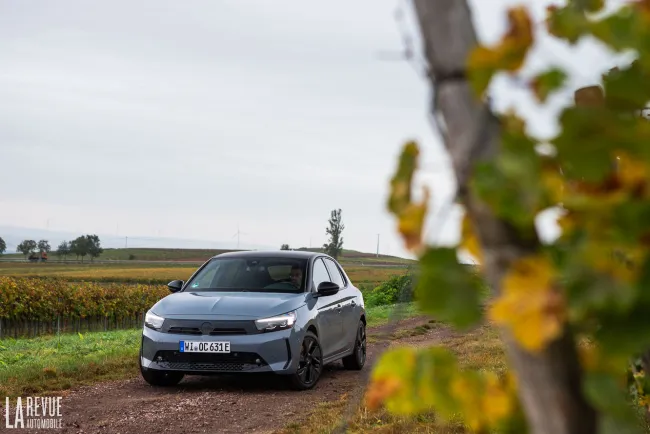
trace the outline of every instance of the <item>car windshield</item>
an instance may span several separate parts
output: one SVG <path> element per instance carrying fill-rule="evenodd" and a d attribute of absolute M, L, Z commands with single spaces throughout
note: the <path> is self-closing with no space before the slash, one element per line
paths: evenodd
<path fill-rule="evenodd" d="M 215 258 L 205 265 L 188 284 L 186 291 L 235 291 L 268 292 L 299 293 L 304 291 L 305 283 L 305 273 L 307 261 L 303 259 L 268 257 L 255 258 L 247 257 L 245 258 Z"/>

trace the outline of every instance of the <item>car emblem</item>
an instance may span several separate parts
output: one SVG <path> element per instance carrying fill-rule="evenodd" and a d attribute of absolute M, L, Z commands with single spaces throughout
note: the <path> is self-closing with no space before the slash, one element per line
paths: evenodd
<path fill-rule="evenodd" d="M 212 324 L 208 322 L 205 322 L 201 325 L 201 329 L 202 333 L 207 335 L 208 334 L 213 330 L 213 328 Z"/>

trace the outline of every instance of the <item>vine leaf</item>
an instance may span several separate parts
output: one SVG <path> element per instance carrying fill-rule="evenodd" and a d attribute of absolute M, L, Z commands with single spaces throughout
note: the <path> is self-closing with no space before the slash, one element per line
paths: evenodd
<path fill-rule="evenodd" d="M 415 142 L 411 141 L 405 144 L 400 155 L 397 171 L 391 179 L 391 189 L 388 201 L 388 208 L 398 219 L 398 229 L 404 239 L 407 249 L 418 252 L 422 250 L 422 234 L 429 201 L 429 190 L 424 187 L 424 198 L 419 202 L 413 202 L 412 193 L 412 185 L 414 174 L 416 170 L 419 156 L 419 148 Z"/>
<path fill-rule="evenodd" d="M 548 259 L 540 254 L 522 258 L 515 262 L 504 279 L 502 293 L 491 305 L 489 311 L 489 316 L 495 323 L 508 327 L 522 347 L 532 352 L 538 352 L 544 349 L 547 343 L 558 337 L 562 333 L 567 314 L 564 298 L 554 286 L 556 278 L 556 272 Z"/>
<path fill-rule="evenodd" d="M 468 58 L 468 68 L 472 85 L 476 93 L 480 95 L 486 90 L 494 74 L 500 70 L 515 72 L 521 68 L 528 52 L 533 43 L 532 21 L 526 7 L 520 6 L 508 9 L 508 30 L 499 43 L 492 47 L 480 45 L 471 52 Z"/>
<path fill-rule="evenodd" d="M 420 265 L 421 269 L 415 292 L 418 303 L 422 309 L 443 321 L 447 321 L 459 328 L 466 328 L 476 323 L 482 317 L 481 300 L 483 296 L 487 291 L 480 276 L 474 274 L 469 270 L 469 266 L 459 263 L 456 249 L 441 247 L 439 248 L 428 248 L 420 258 Z"/>
<path fill-rule="evenodd" d="M 511 418 L 520 413 L 516 395 L 516 381 L 512 375 L 498 376 L 492 371 L 461 370 L 456 359 L 448 350 L 437 347 L 422 349 L 401 347 L 384 352 L 373 370 L 371 381 L 366 394 L 366 403 L 369 409 L 375 410 L 382 405 L 395 414 L 412 415 L 432 410 L 443 419 L 449 420 L 460 415 L 472 431 L 482 432 L 502 426 Z"/>
<path fill-rule="evenodd" d="M 558 68 L 552 68 L 539 74 L 532 80 L 531 85 L 534 94 L 539 102 L 542 103 L 546 102 L 551 93 L 561 88 L 566 81 L 567 77 L 566 73 L 562 70 Z"/>

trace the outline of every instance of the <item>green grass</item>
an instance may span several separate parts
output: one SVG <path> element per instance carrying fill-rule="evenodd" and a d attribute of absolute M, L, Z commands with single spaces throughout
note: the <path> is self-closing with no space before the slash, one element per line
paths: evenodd
<path fill-rule="evenodd" d="M 387 323 L 394 319 L 398 319 L 412 317 L 420 314 L 417 308 L 416 303 L 412 302 L 413 303 L 405 303 L 398 305 L 382 306 L 372 307 L 367 309 L 367 318 L 368 326 L 371 327 L 379 326 Z"/>
<path fill-rule="evenodd" d="M 66 334 L 59 337 L 50 336 L 27 339 L 0 339 L 0 396 L 14 397 L 53 391 L 65 390 L 76 386 L 108 380 L 123 379 L 138 375 L 137 358 L 141 329 L 76 334 Z M 368 309 L 368 326 L 374 326 L 388 321 L 391 306 Z M 414 306 L 408 305 L 405 313 L 412 316 L 417 313 Z"/>
<path fill-rule="evenodd" d="M 49 391 L 64 390 L 74 386 L 108 380 L 130 377 L 137 374 L 137 356 L 139 349 L 140 329 L 62 335 L 59 337 L 41 337 L 29 339 L 8 339 L 0 340 L 0 396 L 16 397 Z"/>

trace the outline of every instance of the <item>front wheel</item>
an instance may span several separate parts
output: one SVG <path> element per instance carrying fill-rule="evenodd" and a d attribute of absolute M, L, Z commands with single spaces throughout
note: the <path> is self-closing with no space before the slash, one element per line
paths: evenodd
<path fill-rule="evenodd" d="M 296 372 L 288 377 L 289 381 L 292 387 L 297 390 L 305 390 L 310 389 L 315 386 L 319 379 L 323 369 L 323 362 L 322 351 L 317 336 L 311 332 L 306 332 L 305 336 L 301 345 L 298 368 Z"/>
<path fill-rule="evenodd" d="M 354 352 L 348 356 L 347 356 L 342 359 L 343 365 L 346 369 L 353 370 L 361 370 L 365 364 L 366 358 L 366 331 L 364 321 L 359 321 L 355 343 Z"/>

